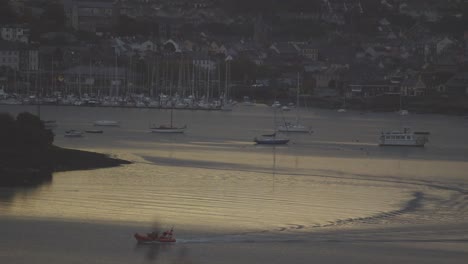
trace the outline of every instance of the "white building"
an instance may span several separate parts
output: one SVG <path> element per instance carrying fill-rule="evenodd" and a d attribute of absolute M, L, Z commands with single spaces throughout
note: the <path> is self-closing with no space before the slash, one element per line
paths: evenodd
<path fill-rule="evenodd" d="M 0 27 L 1 33 L 1 37 L 3 40 L 17 42 L 28 43 L 29 41 L 29 28 L 23 25 L 4 25 Z"/>
<path fill-rule="evenodd" d="M 0 67 L 7 67 L 15 70 L 30 71 L 37 71 L 39 67 L 39 54 L 38 49 L 24 44 L 20 45 L 15 44 L 11 42 L 4 41 L 0 41 Z"/>
<path fill-rule="evenodd" d="M 39 53 L 38 49 L 31 48 L 27 48 L 20 51 L 20 65 L 19 65 L 21 70 L 30 71 L 37 71 L 39 68 Z"/>
<path fill-rule="evenodd" d="M 20 53 L 18 47 L 12 43 L 5 41 L 0 41 L 0 67 L 6 67 L 17 70 L 19 69 L 20 58 L 19 60 Z"/>

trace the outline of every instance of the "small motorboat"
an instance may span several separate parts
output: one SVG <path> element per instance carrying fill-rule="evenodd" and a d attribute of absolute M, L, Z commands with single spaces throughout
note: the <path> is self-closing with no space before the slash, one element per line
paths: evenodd
<path fill-rule="evenodd" d="M 169 229 L 171 230 L 165 231 L 160 236 L 158 232 L 154 231 L 145 235 L 142 235 L 138 233 L 135 233 L 134 236 L 138 243 L 144 244 L 157 243 L 171 243 L 176 242 L 176 238 L 173 235 L 173 228 Z"/>

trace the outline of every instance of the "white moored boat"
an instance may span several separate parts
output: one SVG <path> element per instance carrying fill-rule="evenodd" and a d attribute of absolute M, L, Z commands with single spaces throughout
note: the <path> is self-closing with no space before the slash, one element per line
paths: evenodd
<path fill-rule="evenodd" d="M 311 128 L 306 126 L 301 123 L 301 119 L 299 113 L 299 93 L 300 89 L 299 85 L 300 81 L 300 76 L 298 73 L 298 86 L 296 90 L 296 119 L 295 123 L 289 122 L 284 122 L 284 124 L 280 125 L 277 127 L 277 131 L 284 132 L 307 133 L 311 133 L 313 132 Z M 283 106 L 282 110 L 285 111 L 285 109 Z M 286 111 L 289 111 L 289 107 L 288 110 Z"/>
<path fill-rule="evenodd" d="M 94 124 L 96 126 L 118 126 L 121 124 L 117 121 L 107 120 L 97 120 L 99 121 L 95 121 Z"/>
<path fill-rule="evenodd" d="M 183 127 L 177 127 L 173 126 L 173 115 L 174 103 L 171 101 L 166 104 L 170 107 L 170 124 L 168 125 L 164 125 L 154 126 L 150 127 L 151 132 L 154 133 L 164 133 L 168 134 L 170 133 L 175 134 L 180 133 L 184 133 L 187 127 L 185 124 Z"/>
<path fill-rule="evenodd" d="M 382 132 L 379 141 L 379 146 L 418 146 L 423 147 L 428 141 L 429 132 L 411 132 L 407 127 L 402 131 Z"/>
<path fill-rule="evenodd" d="M 307 133 L 312 133 L 312 130 L 309 128 L 303 125 L 298 123 L 294 124 L 287 122 L 283 125 L 278 126 L 277 130 L 281 132 L 290 132 Z"/>
<path fill-rule="evenodd" d="M 65 137 L 82 137 L 83 135 L 84 134 L 80 131 L 74 130 L 69 130 L 65 132 Z"/>

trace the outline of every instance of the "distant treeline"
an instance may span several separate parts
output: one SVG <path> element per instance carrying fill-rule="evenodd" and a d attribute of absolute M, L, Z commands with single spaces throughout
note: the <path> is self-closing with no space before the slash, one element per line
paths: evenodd
<path fill-rule="evenodd" d="M 45 149 L 51 146 L 54 139 L 54 135 L 51 130 L 45 129 L 44 124 L 38 117 L 30 113 L 25 112 L 20 114 L 15 118 L 11 115 L 7 113 L 0 113 L 0 146 L 7 149 L 14 148 L 41 149 Z"/>

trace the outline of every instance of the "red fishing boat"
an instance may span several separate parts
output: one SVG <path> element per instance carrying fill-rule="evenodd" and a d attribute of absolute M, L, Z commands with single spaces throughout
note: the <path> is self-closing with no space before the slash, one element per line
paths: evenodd
<path fill-rule="evenodd" d="M 158 232 L 154 231 L 145 235 L 140 235 L 142 234 L 135 233 L 134 236 L 138 243 L 172 243 L 177 241 L 173 235 L 173 228 L 169 229 L 171 230 L 165 231 L 160 236 Z"/>

